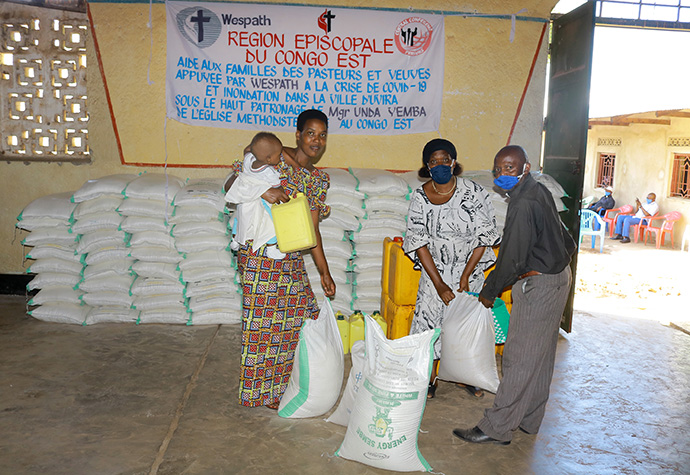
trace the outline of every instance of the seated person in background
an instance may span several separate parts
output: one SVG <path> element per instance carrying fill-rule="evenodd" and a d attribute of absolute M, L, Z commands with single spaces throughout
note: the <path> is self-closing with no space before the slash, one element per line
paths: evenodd
<path fill-rule="evenodd" d="M 252 239 L 255 250 L 267 243 L 266 253 L 273 259 L 281 259 L 286 256 L 278 249 L 275 232 L 269 207 L 260 196 L 270 188 L 277 188 L 281 186 L 280 175 L 274 167 L 280 163 L 283 146 L 281 141 L 274 134 L 266 132 L 260 132 L 255 135 L 250 144 L 245 150 L 245 154 L 242 171 L 233 182 L 226 194 L 225 198 L 227 202 L 237 204 L 237 218 L 233 228 L 233 241 L 230 246 L 234 249 Z"/>
<path fill-rule="evenodd" d="M 600 216 L 604 216 L 607 210 L 611 209 L 615 207 L 615 201 L 612 196 L 613 188 L 609 186 L 604 187 L 605 193 L 601 199 L 594 203 L 589 206 L 589 209 L 597 212 Z"/>
<path fill-rule="evenodd" d="M 642 204 L 638 198 L 636 198 L 636 206 L 634 215 L 624 215 L 619 217 L 616 221 L 616 227 L 615 229 L 616 235 L 611 239 L 616 240 L 621 240 L 621 243 L 630 243 L 629 230 L 631 225 L 638 224 L 643 218 L 653 216 L 658 213 L 659 207 L 655 200 L 657 196 L 653 193 L 649 193 L 647 196 L 646 203 Z"/>

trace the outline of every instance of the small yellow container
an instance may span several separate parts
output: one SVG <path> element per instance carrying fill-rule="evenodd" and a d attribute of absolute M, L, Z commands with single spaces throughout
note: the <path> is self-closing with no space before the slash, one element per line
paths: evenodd
<path fill-rule="evenodd" d="M 271 209 L 274 227 L 275 228 L 278 247 L 281 252 L 285 253 L 308 249 L 316 246 L 316 239 L 314 226 L 308 201 L 305 195 L 301 193 L 297 193 L 296 197 L 291 198 L 289 202 L 280 204 L 274 204 Z"/>
<path fill-rule="evenodd" d="M 380 312 L 376 311 L 371 314 L 371 316 L 379 325 L 382 329 L 385 335 L 387 336 L 387 328 L 388 326 L 386 321 L 383 317 Z"/>
<path fill-rule="evenodd" d="M 344 353 L 347 354 L 350 352 L 350 345 L 349 341 L 350 337 L 350 324 L 348 319 L 340 312 L 336 312 L 336 318 L 337 324 L 343 345 Z"/>
<path fill-rule="evenodd" d="M 359 311 L 355 311 L 349 318 L 350 329 L 349 338 L 349 348 L 351 352 L 352 347 L 356 341 L 364 340 L 365 332 L 365 323 L 363 314 Z"/>

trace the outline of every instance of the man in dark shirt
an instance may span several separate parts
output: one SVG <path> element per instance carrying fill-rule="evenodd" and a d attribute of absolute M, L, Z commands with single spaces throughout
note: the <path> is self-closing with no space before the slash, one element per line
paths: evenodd
<path fill-rule="evenodd" d="M 568 297 L 571 282 L 570 259 L 576 247 L 574 241 L 560 221 L 551 193 L 529 175 L 530 167 L 524 148 L 517 146 L 507 146 L 500 150 L 494 160 L 494 183 L 508 192 L 510 197 L 502 242 L 495 268 L 487 278 L 478 299 L 487 308 L 492 307 L 495 299 L 505 287 L 512 285 L 513 307 L 503 355 L 503 377 L 495 397 L 493 407 L 485 410 L 484 418 L 473 429 L 454 429 L 454 435 L 469 442 L 509 445 L 514 430 L 519 429 L 529 434 L 537 433 L 543 418 L 553 372 L 560 320 Z"/>
<path fill-rule="evenodd" d="M 615 205 L 615 201 L 612 195 L 613 189 L 611 186 L 607 186 L 603 189 L 605 190 L 605 195 L 601 199 L 594 203 L 589 206 L 589 209 L 593 210 L 602 216 L 604 216 L 607 210 L 613 209 Z"/>

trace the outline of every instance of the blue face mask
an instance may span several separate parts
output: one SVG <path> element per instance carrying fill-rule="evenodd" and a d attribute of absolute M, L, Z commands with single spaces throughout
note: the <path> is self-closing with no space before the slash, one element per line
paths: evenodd
<path fill-rule="evenodd" d="M 516 176 L 506 175 L 502 175 L 494 179 L 494 184 L 500 188 L 506 191 L 510 191 L 517 185 L 519 181 L 522 177 L 525 172 L 526 163 L 523 167 L 522 174 Z"/>
<path fill-rule="evenodd" d="M 518 176 L 502 175 L 494 179 L 494 184 L 500 188 L 504 190 L 509 191 L 513 189 L 517 184 L 521 178 Z"/>
<path fill-rule="evenodd" d="M 653 202 L 654 201 L 648 198 L 646 200 L 647 204 L 649 204 Z"/>
<path fill-rule="evenodd" d="M 607 192 L 609 191 L 605 192 L 605 196 L 610 196 L 611 194 L 611 192 Z"/>
<path fill-rule="evenodd" d="M 452 167 L 448 165 L 437 165 L 429 169 L 431 177 L 436 183 L 441 184 L 445 184 L 449 182 L 453 175 L 452 171 Z"/>

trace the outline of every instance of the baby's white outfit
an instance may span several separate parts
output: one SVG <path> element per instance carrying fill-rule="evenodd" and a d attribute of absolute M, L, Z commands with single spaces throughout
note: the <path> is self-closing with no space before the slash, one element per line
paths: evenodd
<path fill-rule="evenodd" d="M 232 186 L 225 196 L 227 202 L 237 204 L 236 221 L 233 231 L 234 237 L 230 247 L 234 249 L 238 248 L 240 243 L 244 243 L 249 239 L 253 240 L 253 250 L 259 249 L 263 244 L 272 244 L 266 247 L 266 255 L 273 259 L 281 259 L 286 256 L 278 249 L 275 230 L 271 216 L 270 207 L 260 196 L 269 189 L 280 186 L 280 176 L 278 172 L 273 166 L 265 165 L 255 169 L 251 167 L 257 158 L 252 154 L 248 152 L 244 158 L 242 172 L 238 174 Z"/>

